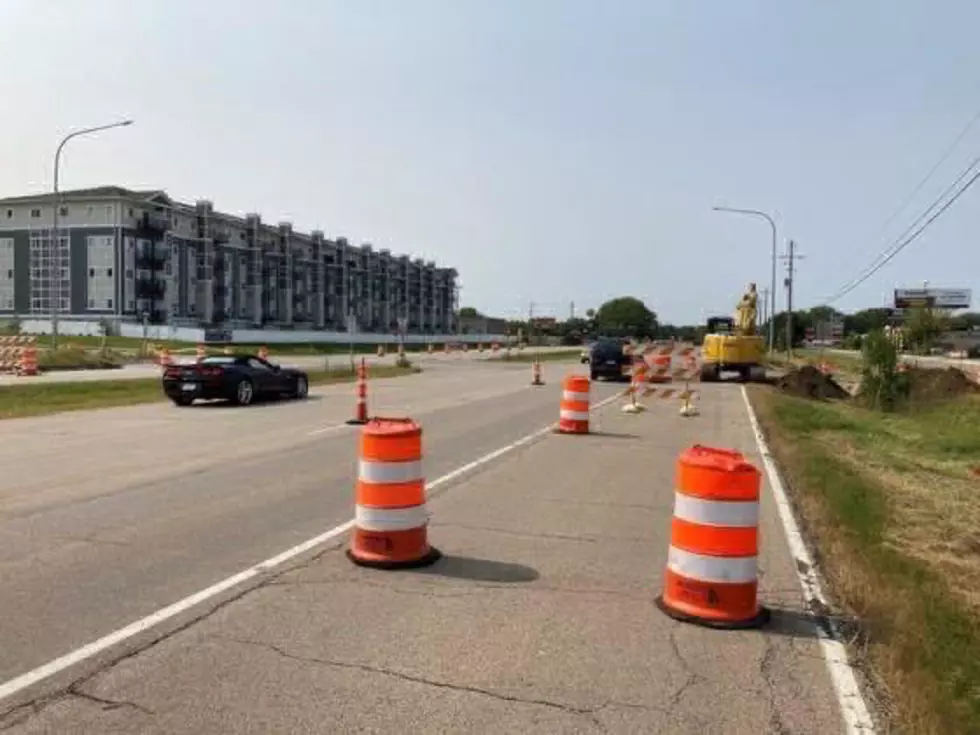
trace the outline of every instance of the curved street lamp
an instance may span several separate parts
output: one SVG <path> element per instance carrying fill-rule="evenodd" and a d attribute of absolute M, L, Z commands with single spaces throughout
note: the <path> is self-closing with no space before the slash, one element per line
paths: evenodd
<path fill-rule="evenodd" d="M 59 238 L 59 217 L 61 205 L 59 187 L 59 174 L 61 153 L 66 144 L 74 138 L 114 128 L 133 125 L 134 120 L 124 120 L 109 124 L 81 129 L 68 134 L 60 142 L 55 152 L 53 181 L 54 199 L 52 230 L 49 246 L 50 252 L 48 279 L 52 278 L 53 263 L 58 262 L 56 285 L 53 298 L 49 287 L 49 295 L 52 311 L 52 348 L 57 350 L 58 342 L 58 313 L 60 309 L 62 276 L 61 275 L 61 258 Z M 70 269 L 70 260 L 67 268 Z"/>
<path fill-rule="evenodd" d="M 775 324 L 774 320 L 776 311 L 776 281 L 777 259 L 777 230 L 776 225 L 771 216 L 764 212 L 758 210 L 713 206 L 713 211 L 732 213 L 757 217 L 765 219 L 771 227 L 772 233 L 771 276 L 771 295 L 769 321 L 769 352 L 773 351 L 775 347 Z"/>

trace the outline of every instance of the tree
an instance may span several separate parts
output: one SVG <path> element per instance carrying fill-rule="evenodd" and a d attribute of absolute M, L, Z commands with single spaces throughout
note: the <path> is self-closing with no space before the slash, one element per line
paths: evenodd
<path fill-rule="evenodd" d="M 845 315 L 844 320 L 844 330 L 846 334 L 867 334 L 875 330 L 884 328 L 888 323 L 891 310 L 887 308 L 878 307 L 861 310 L 849 315 Z"/>
<path fill-rule="evenodd" d="M 458 315 L 460 318 L 469 319 L 477 318 L 481 316 L 476 308 L 467 306 L 459 309 Z"/>
<path fill-rule="evenodd" d="M 944 332 L 948 331 L 949 325 L 949 319 L 948 314 L 936 309 L 925 306 L 918 306 L 911 310 L 906 321 L 906 332 L 909 345 L 913 351 L 920 354 L 928 353 Z"/>
<path fill-rule="evenodd" d="M 627 296 L 616 298 L 606 302 L 600 306 L 595 315 L 596 326 L 599 332 L 611 336 L 624 336 L 647 337 L 651 336 L 656 332 L 657 326 L 656 314 L 647 307 L 643 301 L 634 297 Z"/>
<path fill-rule="evenodd" d="M 980 313 L 976 312 L 965 312 L 951 318 L 950 323 L 950 328 L 959 331 L 963 331 L 980 328 Z"/>

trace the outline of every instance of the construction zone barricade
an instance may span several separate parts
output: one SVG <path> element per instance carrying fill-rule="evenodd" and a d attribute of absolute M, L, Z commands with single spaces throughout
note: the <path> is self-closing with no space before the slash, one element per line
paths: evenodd
<path fill-rule="evenodd" d="M 357 378 L 355 386 L 355 416 L 346 422 L 349 425 L 362 425 L 368 423 L 367 396 L 367 371 L 365 358 L 362 358 L 358 366 L 357 373 Z"/>
<path fill-rule="evenodd" d="M 657 599 L 657 605 L 668 616 L 681 621 L 719 628 L 748 628 L 760 626 L 769 620 L 770 612 L 758 604 L 758 532 L 761 473 L 738 452 L 697 445 L 683 452 L 677 462 L 675 482 L 675 504 L 662 594 Z"/>
<path fill-rule="evenodd" d="M 558 432 L 565 434 L 589 434 L 590 405 L 590 392 L 591 384 L 588 377 L 577 375 L 567 375 L 563 381 L 563 388 L 560 406 Z"/>
<path fill-rule="evenodd" d="M 541 374 L 541 365 L 538 360 L 534 360 L 532 364 L 532 373 L 531 386 L 540 386 L 544 385 Z"/>
<path fill-rule="evenodd" d="M 36 347 L 33 342 L 22 348 L 18 368 L 18 373 L 23 376 L 33 377 L 39 375 L 38 356 L 38 352 Z"/>
<path fill-rule="evenodd" d="M 0 372 L 4 372 L 24 376 L 33 376 L 39 374 L 38 361 L 38 355 L 35 337 L 26 335 L 0 337 Z"/>
<path fill-rule="evenodd" d="M 441 558 L 441 553 L 429 544 L 427 536 L 428 516 L 426 507 L 424 474 L 422 464 L 422 427 L 409 418 L 373 418 L 361 430 L 357 483 L 355 493 L 355 519 L 347 556 L 353 562 L 361 566 L 388 569 L 416 568 L 429 565 Z"/>
<path fill-rule="evenodd" d="M 631 380 L 629 388 L 625 392 L 627 401 L 622 407 L 622 412 L 630 414 L 636 414 L 646 410 L 646 407 L 639 403 L 637 398 L 644 394 L 644 386 L 648 380 L 647 367 L 642 358 L 634 358 L 631 369 Z"/>

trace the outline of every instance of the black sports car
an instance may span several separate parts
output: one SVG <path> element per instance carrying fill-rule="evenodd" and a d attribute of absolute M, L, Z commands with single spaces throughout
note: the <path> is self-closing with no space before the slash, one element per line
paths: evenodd
<path fill-rule="evenodd" d="M 162 380 L 164 393 L 178 406 L 189 406 L 197 399 L 223 399 L 232 401 L 239 405 L 248 405 L 257 399 L 289 397 L 302 400 L 308 396 L 309 377 L 307 373 L 298 369 L 278 366 L 253 355 L 208 356 L 196 363 L 173 365 L 166 368 Z"/>

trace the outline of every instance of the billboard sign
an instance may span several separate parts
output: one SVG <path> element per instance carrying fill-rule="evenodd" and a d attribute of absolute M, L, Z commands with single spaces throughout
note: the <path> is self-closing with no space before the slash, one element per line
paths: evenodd
<path fill-rule="evenodd" d="M 970 289 L 953 289 L 920 288 L 916 289 L 894 289 L 894 305 L 896 309 L 906 309 L 921 306 L 944 309 L 963 309 L 970 308 L 972 294 Z"/>

